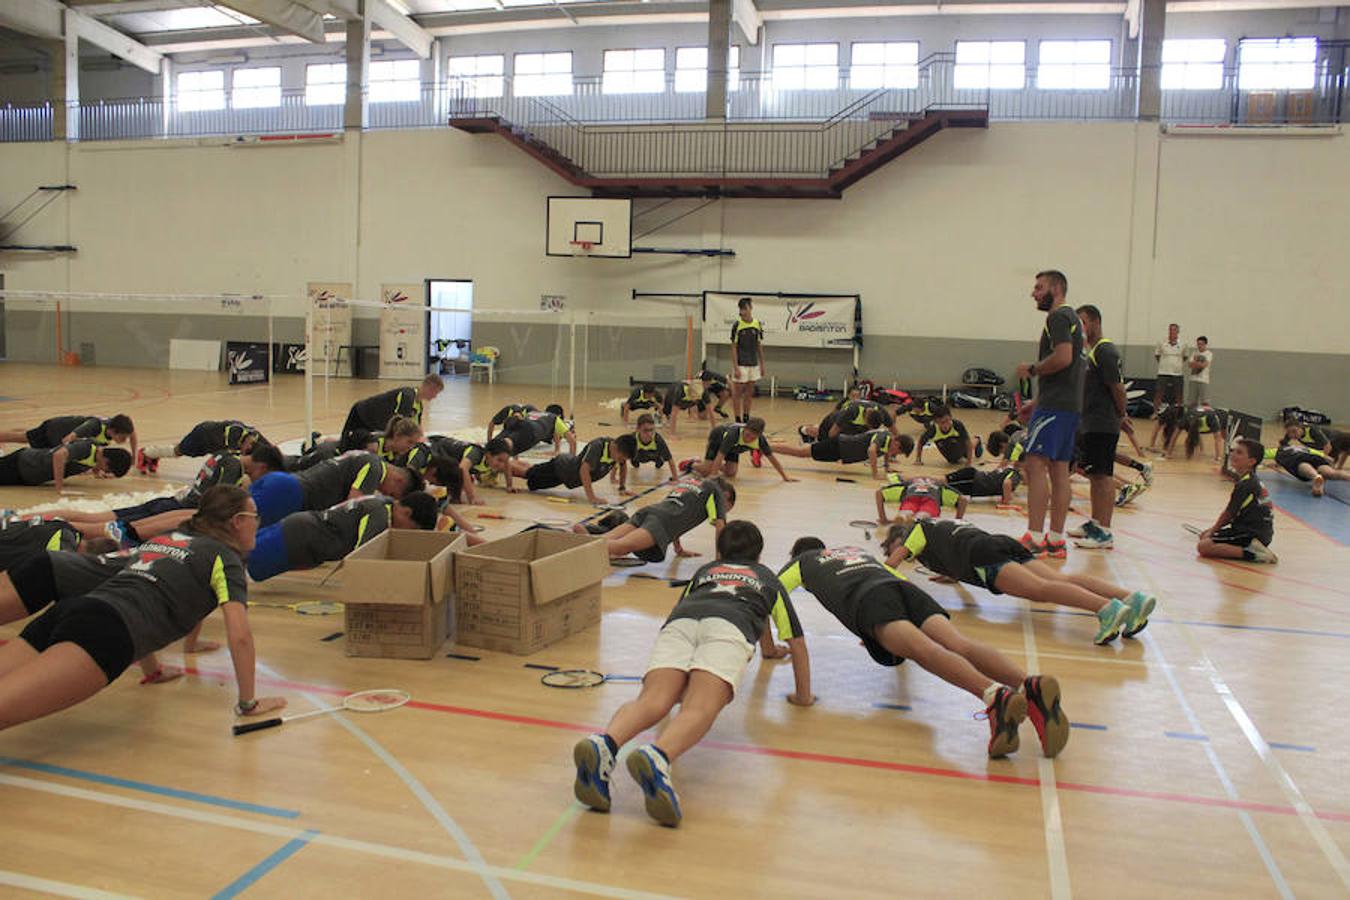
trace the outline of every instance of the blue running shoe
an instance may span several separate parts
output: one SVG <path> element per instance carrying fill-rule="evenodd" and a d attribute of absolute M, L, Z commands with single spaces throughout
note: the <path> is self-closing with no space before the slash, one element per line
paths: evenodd
<path fill-rule="evenodd" d="M 1156 606 L 1158 600 L 1155 596 L 1136 591 L 1125 600 L 1129 613 L 1123 627 L 1122 636 L 1126 638 L 1132 638 L 1147 626 L 1149 617 Z"/>
<path fill-rule="evenodd" d="M 1111 643 L 1121 632 L 1123 627 L 1131 612 L 1131 608 L 1117 599 L 1113 599 L 1096 614 L 1099 621 L 1099 628 L 1094 638 L 1094 644 L 1101 646 Z"/>
<path fill-rule="evenodd" d="M 670 827 L 677 827 L 682 817 L 679 801 L 671 780 L 670 764 L 654 745 L 646 744 L 634 750 L 628 757 L 626 765 L 630 774 L 643 790 L 646 810 L 649 815 L 661 824 Z"/>
<path fill-rule="evenodd" d="M 576 766 L 576 779 L 574 783 L 574 794 L 579 801 L 594 810 L 607 812 L 611 809 L 610 776 L 615 764 L 615 757 L 609 748 L 603 735 L 593 734 L 581 739 L 574 747 L 573 755 Z"/>

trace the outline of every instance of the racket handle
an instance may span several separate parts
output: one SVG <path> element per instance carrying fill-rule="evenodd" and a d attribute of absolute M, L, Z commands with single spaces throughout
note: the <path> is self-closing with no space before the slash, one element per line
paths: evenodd
<path fill-rule="evenodd" d="M 282 725 L 284 720 L 279 717 L 277 717 L 256 722 L 241 724 L 237 724 L 232 727 L 233 734 L 237 736 Z"/>

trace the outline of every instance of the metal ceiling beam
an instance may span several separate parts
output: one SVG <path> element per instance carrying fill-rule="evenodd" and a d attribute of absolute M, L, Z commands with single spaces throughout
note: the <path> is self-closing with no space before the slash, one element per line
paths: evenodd
<path fill-rule="evenodd" d="M 69 35 L 87 41 L 147 71 L 157 74 L 161 71 L 163 55 L 128 36 L 82 13 L 54 0 L 5 0 L 0 6 L 0 25 L 19 31 L 51 40 L 63 40 Z"/>
<path fill-rule="evenodd" d="M 85 4 L 74 7 L 83 14 L 95 17 L 152 12 L 159 12 L 185 8 L 185 0 L 124 0 L 124 2 L 116 2 Z"/>
<path fill-rule="evenodd" d="M 309 8 L 289 0 L 221 0 L 220 4 L 289 33 L 299 36 L 312 43 L 323 43 L 325 39 L 323 17 Z"/>
<path fill-rule="evenodd" d="M 385 0 L 364 0 L 365 12 L 374 26 L 386 32 L 412 50 L 422 59 L 430 58 L 434 36 Z M 349 20 L 360 18 L 357 0 L 325 0 L 332 15 Z"/>
<path fill-rule="evenodd" d="M 749 45 L 757 45 L 763 21 L 753 0 L 732 0 L 732 20 L 739 29 Z"/>

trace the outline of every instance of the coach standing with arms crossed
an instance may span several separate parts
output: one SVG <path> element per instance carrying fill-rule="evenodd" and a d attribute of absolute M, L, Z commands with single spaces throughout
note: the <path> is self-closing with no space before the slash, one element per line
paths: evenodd
<path fill-rule="evenodd" d="M 1039 272 L 1031 295 L 1038 309 L 1047 313 L 1039 345 L 1039 360 L 1017 366 L 1019 380 L 1034 376 L 1038 379 L 1037 401 L 1028 428 L 1024 469 L 1028 493 L 1028 528 L 1021 540 L 1028 550 L 1040 556 L 1063 558 L 1067 555 L 1063 532 L 1071 496 L 1070 468 L 1083 401 L 1083 330 L 1077 315 L 1066 303 L 1067 279 L 1061 271 L 1051 270 Z M 1050 533 L 1042 533 L 1048 501 L 1050 512 Z"/>

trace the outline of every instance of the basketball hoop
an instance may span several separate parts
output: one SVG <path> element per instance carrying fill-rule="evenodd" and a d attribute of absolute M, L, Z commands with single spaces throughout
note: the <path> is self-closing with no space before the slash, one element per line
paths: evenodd
<path fill-rule="evenodd" d="M 589 255 L 594 246 L 594 242 L 583 240 L 574 240 L 570 242 L 574 256 L 578 256 Z"/>

